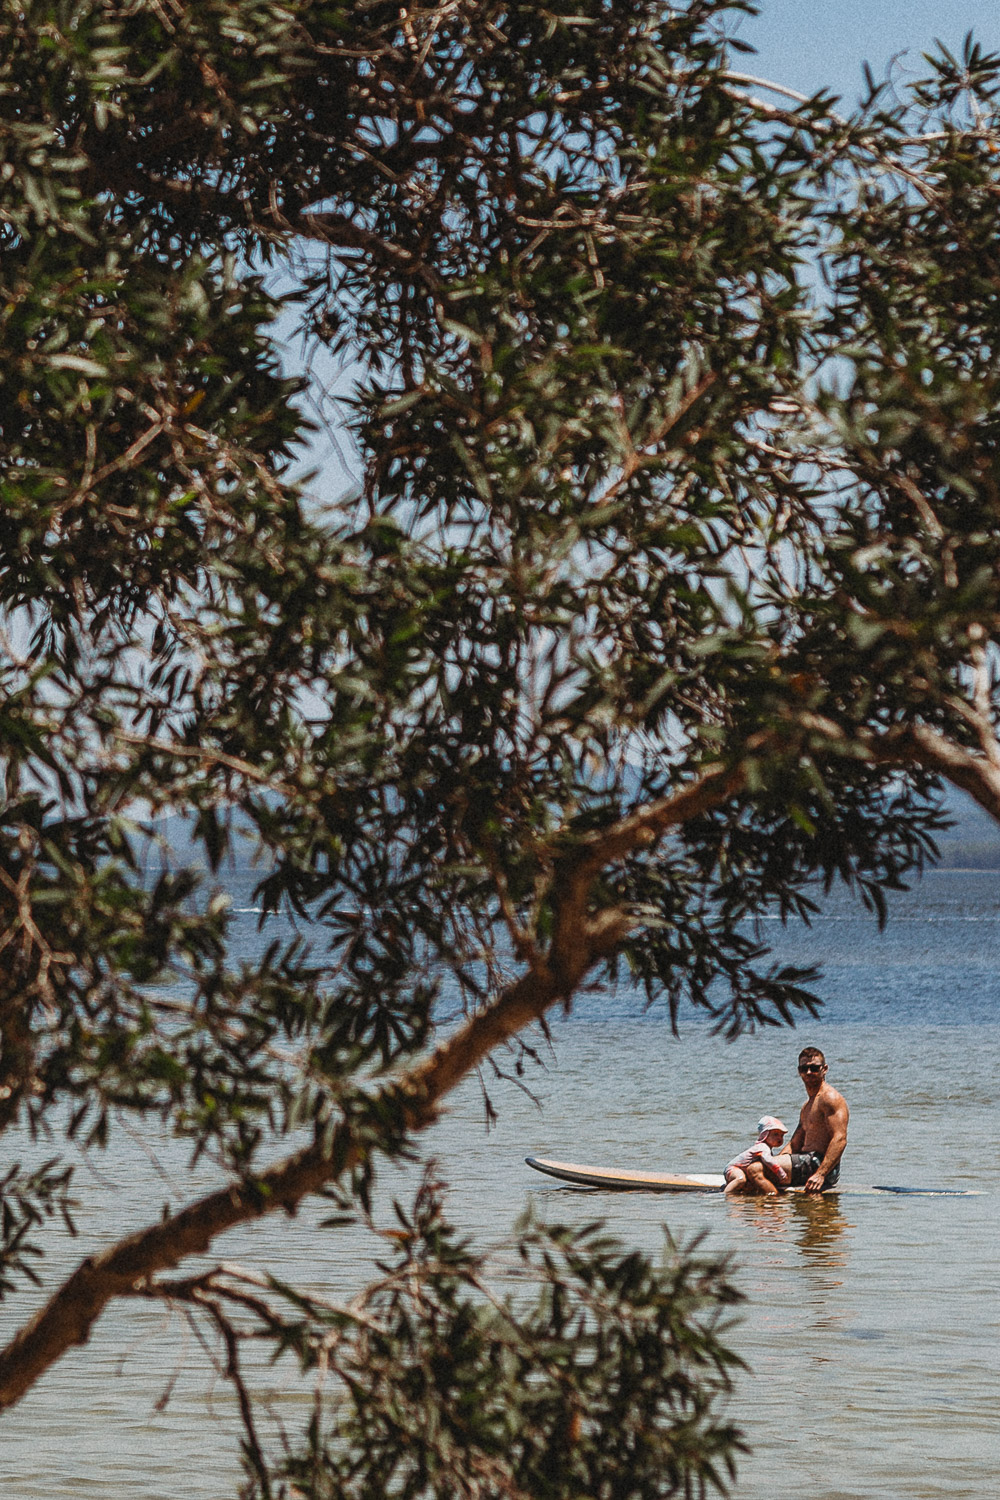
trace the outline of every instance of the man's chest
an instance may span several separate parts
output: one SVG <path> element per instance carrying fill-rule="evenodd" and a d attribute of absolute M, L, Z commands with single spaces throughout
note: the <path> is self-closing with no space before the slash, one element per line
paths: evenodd
<path fill-rule="evenodd" d="M 803 1108 L 801 1114 L 801 1123 L 807 1135 L 812 1131 L 822 1129 L 827 1126 L 829 1111 L 824 1102 L 818 1099 L 808 1102 Z"/>

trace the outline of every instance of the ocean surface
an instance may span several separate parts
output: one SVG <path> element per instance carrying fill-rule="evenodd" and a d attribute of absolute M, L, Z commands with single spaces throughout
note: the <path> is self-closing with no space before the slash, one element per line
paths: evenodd
<path fill-rule="evenodd" d="M 500 1243 L 529 1201 L 545 1219 L 572 1222 L 602 1217 L 624 1243 L 658 1251 L 665 1227 L 682 1240 L 704 1230 L 709 1249 L 731 1252 L 746 1303 L 733 1341 L 748 1365 L 730 1404 L 754 1451 L 741 1464 L 735 1494 L 746 1500 L 978 1500 L 997 1493 L 1000 1305 L 997 1089 L 1000 1076 L 1000 874 L 949 871 L 930 874 L 913 892 L 894 898 L 887 930 L 841 895 L 830 899 L 810 928 L 772 926 L 778 956 L 824 966 L 822 1019 L 725 1043 L 694 1015 L 682 1016 L 677 1039 L 662 1011 L 647 1012 L 634 994 L 592 995 L 553 1026 L 553 1046 L 524 1078 L 535 1099 L 503 1079 L 483 1079 L 500 1121 L 487 1132 L 481 1087 L 471 1079 L 423 1142 L 451 1184 L 449 1215 L 486 1246 Z M 238 1430 L 233 1399 L 182 1320 L 130 1304 L 109 1310 L 86 1347 L 67 1356 L 0 1425 L 0 1495 L 7 1500 L 236 1500 Z M 760 1113 L 777 1113 L 792 1126 L 802 1099 L 795 1058 L 806 1042 L 821 1046 L 853 1114 L 840 1194 L 819 1199 L 723 1200 L 721 1196 L 577 1192 L 535 1175 L 523 1163 L 529 1152 L 598 1165 L 713 1172 L 751 1139 Z M 190 1193 L 178 1143 L 118 1137 L 110 1150 L 79 1165 L 80 1187 L 89 1193 L 80 1241 L 61 1242 L 49 1273 L 66 1272 L 88 1248 L 149 1221 L 165 1202 L 182 1203 Z M 366 1232 L 322 1230 L 317 1211 L 236 1232 L 219 1242 L 219 1258 L 266 1267 L 340 1298 L 365 1282 L 376 1245 Z M 304 1396 L 280 1369 L 255 1371 L 254 1383 L 269 1396 L 268 1437 L 303 1417 Z M 965 1188 L 969 1197 L 872 1195 L 873 1184 Z M 381 1211 L 413 1190 L 413 1170 L 391 1170 L 381 1179 Z M 4 1338 L 17 1326 L 27 1304 L 0 1305 Z M 259 943 L 253 912 L 243 912 L 245 953 Z"/>

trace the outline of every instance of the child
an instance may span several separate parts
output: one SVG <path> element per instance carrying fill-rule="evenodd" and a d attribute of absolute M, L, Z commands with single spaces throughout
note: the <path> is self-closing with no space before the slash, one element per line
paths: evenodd
<path fill-rule="evenodd" d="M 766 1115 L 759 1120 L 757 1141 L 730 1161 L 724 1170 L 726 1196 L 744 1193 L 776 1194 L 788 1186 L 791 1180 L 790 1159 L 778 1157 L 775 1153 L 782 1145 L 786 1131 L 784 1124 L 777 1117 Z"/>

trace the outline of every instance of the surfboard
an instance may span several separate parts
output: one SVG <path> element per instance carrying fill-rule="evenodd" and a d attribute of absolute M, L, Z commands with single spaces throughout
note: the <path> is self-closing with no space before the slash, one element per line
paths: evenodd
<path fill-rule="evenodd" d="M 726 1180 L 721 1173 L 690 1174 L 603 1168 L 565 1162 L 537 1156 L 526 1156 L 525 1163 L 535 1170 L 563 1182 L 594 1189 L 629 1191 L 677 1192 L 682 1191 L 720 1192 Z M 839 1184 L 826 1192 L 938 1196 L 978 1196 L 977 1190 L 879 1185 L 868 1187 L 853 1187 Z"/>
<path fill-rule="evenodd" d="M 591 1187 L 618 1190 L 677 1191 L 718 1191 L 724 1187 L 724 1176 L 718 1173 L 686 1174 L 600 1168 L 557 1161 L 535 1156 L 527 1156 L 526 1163 L 535 1170 L 563 1181 Z"/>

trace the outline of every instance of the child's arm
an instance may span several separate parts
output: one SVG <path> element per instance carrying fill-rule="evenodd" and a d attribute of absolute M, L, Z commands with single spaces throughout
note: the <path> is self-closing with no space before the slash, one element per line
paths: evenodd
<path fill-rule="evenodd" d="M 791 1169 L 790 1162 L 786 1165 L 780 1154 L 776 1156 L 766 1143 L 758 1143 L 753 1149 L 756 1156 L 760 1159 L 766 1170 L 776 1181 L 780 1186 L 787 1186 L 791 1179 Z"/>
<path fill-rule="evenodd" d="M 771 1155 L 769 1164 L 779 1185 L 786 1186 L 791 1183 L 791 1171 L 790 1160 L 786 1166 L 779 1152 L 779 1156 Z"/>

